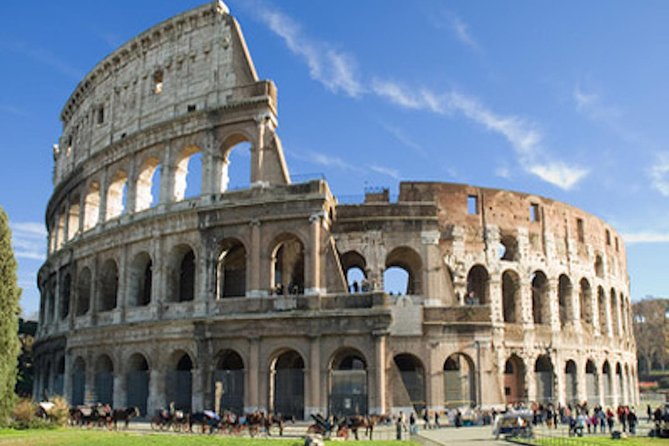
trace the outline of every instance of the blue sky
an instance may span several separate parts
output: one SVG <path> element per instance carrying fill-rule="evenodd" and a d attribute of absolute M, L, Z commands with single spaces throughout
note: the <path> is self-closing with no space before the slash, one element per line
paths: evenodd
<path fill-rule="evenodd" d="M 606 220 L 625 235 L 633 300 L 648 295 L 669 296 L 666 272 L 669 255 L 669 60 L 669 2 L 575 1 L 456 2 L 416 0 L 262 1 L 227 1 L 241 25 L 260 77 L 275 80 L 279 91 L 279 131 L 292 175 L 323 174 L 342 201 L 360 197 L 366 187 L 389 187 L 396 192 L 399 180 L 439 180 L 532 192 L 575 205 Z M 59 113 L 63 104 L 84 74 L 116 47 L 159 21 L 203 3 L 199 1 L 145 0 L 94 3 L 74 0 L 58 2 L 3 2 L 0 7 L 0 130 L 1 134 L 0 204 L 10 216 L 18 261 L 24 313 L 31 315 L 39 308 L 35 277 L 47 249 L 43 214 L 51 191 L 52 148 L 60 133 Z"/>

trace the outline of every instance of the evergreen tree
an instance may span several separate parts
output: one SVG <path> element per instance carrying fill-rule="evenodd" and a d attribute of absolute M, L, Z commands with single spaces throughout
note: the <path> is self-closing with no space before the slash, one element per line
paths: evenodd
<path fill-rule="evenodd" d="M 15 395 L 14 390 L 17 377 L 17 362 L 20 349 L 20 344 L 18 336 L 19 300 L 21 291 L 17 283 L 17 266 L 11 243 L 11 233 L 8 218 L 4 210 L 0 207 L 0 425 L 6 425 L 9 421 L 15 401 Z"/>

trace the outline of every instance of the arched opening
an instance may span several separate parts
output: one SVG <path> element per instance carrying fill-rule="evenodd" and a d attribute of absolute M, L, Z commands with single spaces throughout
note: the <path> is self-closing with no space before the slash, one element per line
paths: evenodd
<path fill-rule="evenodd" d="M 75 237 L 79 232 L 80 210 L 80 204 L 79 206 L 80 196 L 76 195 L 72 200 L 69 207 L 68 216 L 68 230 L 67 239 L 69 240 Z"/>
<path fill-rule="evenodd" d="M 475 372 L 474 363 L 470 357 L 461 353 L 457 353 L 448 357 L 444 363 L 443 367 L 444 379 L 444 407 L 449 408 L 464 407 L 475 407 L 477 404 L 477 398 Z"/>
<path fill-rule="evenodd" d="M 520 308 L 520 280 L 518 274 L 511 270 L 507 270 L 502 275 L 503 314 L 504 322 L 509 323 L 515 323 L 520 322 L 520 318 L 517 315 L 517 302 Z"/>
<path fill-rule="evenodd" d="M 498 251 L 499 256 L 500 260 L 511 261 L 518 261 L 518 244 L 517 240 L 515 236 L 510 234 L 503 234 L 500 239 L 500 243 Z"/>
<path fill-rule="evenodd" d="M 533 320 L 535 324 L 548 324 L 550 320 L 549 289 L 549 284 L 546 275 L 541 271 L 536 271 L 533 275 L 531 283 L 532 291 L 532 306 Z"/>
<path fill-rule="evenodd" d="M 604 401 L 605 405 L 613 406 L 613 388 L 611 368 L 609 362 L 605 361 L 602 367 L 602 375 L 604 387 L 603 391 L 604 393 Z"/>
<path fill-rule="evenodd" d="M 92 283 L 92 276 L 89 268 L 85 267 L 80 271 L 78 279 L 77 297 L 76 306 L 76 316 L 81 316 L 87 313 L 89 309 Z"/>
<path fill-rule="evenodd" d="M 86 369 L 85 361 L 81 357 L 77 357 L 73 363 L 71 395 L 71 403 L 73 406 L 84 405 Z"/>
<path fill-rule="evenodd" d="M 601 255 L 597 255 L 595 259 L 594 266 L 595 273 L 597 277 L 602 278 L 604 277 L 604 270 L 603 259 L 602 259 Z"/>
<path fill-rule="evenodd" d="M 553 386 L 554 377 L 552 361 L 548 355 L 540 355 L 537 359 L 535 365 L 536 388 L 537 402 L 544 404 L 553 402 L 554 391 Z"/>
<path fill-rule="evenodd" d="M 146 306 L 151 302 L 152 284 L 152 261 L 150 255 L 146 252 L 141 252 L 135 256 L 130 266 L 129 275 L 129 294 L 130 300 L 129 302 L 131 306 Z"/>
<path fill-rule="evenodd" d="M 366 260 L 361 254 L 355 251 L 350 251 L 340 256 L 340 261 L 347 280 L 349 292 L 355 293 L 361 291 L 369 291 L 371 287 L 367 280 L 366 265 Z"/>
<path fill-rule="evenodd" d="M 612 326 L 612 332 L 620 337 L 622 334 L 622 330 L 619 317 L 620 311 L 619 304 L 617 296 L 615 289 L 611 288 L 610 293 L 611 314 Z"/>
<path fill-rule="evenodd" d="M 160 174 L 160 159 L 151 157 L 145 160 L 137 177 L 136 188 L 136 211 L 142 211 L 148 209 L 157 204 L 159 196 L 159 192 Z"/>
<path fill-rule="evenodd" d="M 589 405 L 593 406 L 599 403 L 599 385 L 598 378 L 597 369 L 593 361 L 589 359 L 586 363 L 586 398 Z"/>
<path fill-rule="evenodd" d="M 298 419 L 304 419 L 304 362 L 300 354 L 293 350 L 288 350 L 280 355 L 274 360 L 271 368 L 272 384 L 272 395 L 271 400 L 274 413 L 289 417 L 292 416 Z"/>
<path fill-rule="evenodd" d="M 112 361 L 109 356 L 103 354 L 97 358 L 95 365 L 95 401 L 102 404 L 113 404 L 114 379 L 114 369 Z"/>
<path fill-rule="evenodd" d="M 280 237 L 272 252 L 272 280 L 273 292 L 278 295 L 287 294 L 304 294 L 304 247 L 301 241 L 294 235 L 288 234 Z"/>
<path fill-rule="evenodd" d="M 202 155 L 199 147 L 195 146 L 190 146 L 181 152 L 176 164 L 176 168 L 174 174 L 174 201 L 180 201 L 189 198 L 195 197 L 200 195 L 202 190 Z"/>
<path fill-rule="evenodd" d="M 178 245 L 172 251 L 170 265 L 170 274 L 169 274 L 171 289 L 171 302 L 186 302 L 194 300 L 195 292 L 196 273 L 195 262 L 195 254 L 191 247 L 187 245 Z"/>
<path fill-rule="evenodd" d="M 100 210 L 99 211 L 100 201 L 100 184 L 96 181 L 90 182 L 90 184 L 85 197 L 84 204 L 84 231 L 91 229 L 98 223 Z"/>
<path fill-rule="evenodd" d="M 616 378 L 618 399 L 618 403 L 621 404 L 623 399 L 624 393 L 624 383 L 623 379 L 622 367 L 620 363 L 616 363 Z"/>
<path fill-rule="evenodd" d="M 218 298 L 235 297 L 245 296 L 246 292 L 246 267 L 247 261 L 246 250 L 243 244 L 237 239 L 226 239 L 221 245 L 221 250 L 217 259 L 217 282 Z"/>
<path fill-rule="evenodd" d="M 121 216 L 125 211 L 127 191 L 127 173 L 122 170 L 118 170 L 111 179 L 110 185 L 107 190 L 106 213 L 106 220 L 108 220 Z"/>
<path fill-rule="evenodd" d="M 481 265 L 474 265 L 469 271 L 467 278 L 467 296 L 466 303 L 470 304 L 483 305 L 489 303 L 489 275 L 485 267 Z"/>
<path fill-rule="evenodd" d="M 134 353 L 129 359 L 128 364 L 127 380 L 126 407 L 137 407 L 142 415 L 146 415 L 147 411 L 149 391 L 150 373 L 148 362 L 142 354 L 138 353 Z"/>
<path fill-rule="evenodd" d="M 99 311 L 103 312 L 112 310 L 117 307 L 118 284 L 118 269 L 116 263 L 113 259 L 109 259 L 104 262 L 100 272 L 101 275 L 100 280 L 100 290 Z"/>
<path fill-rule="evenodd" d="M 559 313 L 561 326 L 563 327 L 573 318 L 572 295 L 573 288 L 570 280 L 568 276 L 563 274 L 559 276 L 558 287 Z"/>
<path fill-rule="evenodd" d="M 424 368 L 421 361 L 413 355 L 407 353 L 396 355 L 393 360 L 394 364 L 393 370 L 395 377 L 395 382 L 392 387 L 393 401 L 393 406 L 397 407 L 412 408 L 416 413 L 420 413 L 426 408 L 425 385 L 425 375 Z"/>
<path fill-rule="evenodd" d="M 252 147 L 250 143 L 246 141 L 244 136 L 239 135 L 234 135 L 226 139 L 223 145 L 224 149 L 223 163 L 221 173 L 221 192 L 240 189 L 248 188 L 250 184 L 251 172 L 251 151 Z"/>
<path fill-rule="evenodd" d="M 65 366 L 65 359 L 62 355 L 56 363 L 55 377 L 54 379 L 53 394 L 62 396 L 64 388 Z"/>
<path fill-rule="evenodd" d="M 576 363 L 572 360 L 568 360 L 565 367 L 565 379 L 566 399 L 567 403 L 576 404 L 578 403 L 577 384 L 577 370 Z"/>
<path fill-rule="evenodd" d="M 363 355 L 359 352 L 348 348 L 337 353 L 331 362 L 330 367 L 330 376 L 329 413 L 338 417 L 352 415 L 364 415 L 368 413 L 368 396 L 367 373 L 367 365 Z"/>
<path fill-rule="evenodd" d="M 242 358 L 237 352 L 230 350 L 226 350 L 219 355 L 214 376 L 215 407 L 216 413 L 222 413 L 225 411 L 229 411 L 239 415 L 244 413 L 244 364 Z"/>
<path fill-rule="evenodd" d="M 514 404 L 527 401 L 525 381 L 525 366 L 523 360 L 515 354 L 514 354 L 509 357 L 505 363 L 504 372 L 504 391 L 506 400 L 506 404 Z"/>
<path fill-rule="evenodd" d="M 60 289 L 60 318 L 65 319 L 69 314 L 70 307 L 71 285 L 71 277 L 69 273 L 66 273 L 63 277 Z"/>
<path fill-rule="evenodd" d="M 412 295 L 422 295 L 422 261 L 418 253 L 411 248 L 403 246 L 393 249 L 386 257 L 384 276 L 384 290 L 388 293 Z"/>
<path fill-rule="evenodd" d="M 598 304 L 599 324 L 601 336 L 607 336 L 609 332 L 609 325 L 606 301 L 606 294 L 603 287 L 599 286 L 597 291 L 598 301 L 597 299 Z"/>
<path fill-rule="evenodd" d="M 167 379 L 166 398 L 167 396 L 166 407 L 173 403 L 175 408 L 187 412 L 191 412 L 192 402 L 192 374 L 193 364 L 189 355 L 184 352 L 176 352 L 172 355 L 174 367 L 168 371 Z"/>
<path fill-rule="evenodd" d="M 592 303 L 592 291 L 589 282 L 584 277 L 580 282 L 579 302 L 580 302 L 580 313 L 581 320 L 588 324 L 593 324 Z"/>

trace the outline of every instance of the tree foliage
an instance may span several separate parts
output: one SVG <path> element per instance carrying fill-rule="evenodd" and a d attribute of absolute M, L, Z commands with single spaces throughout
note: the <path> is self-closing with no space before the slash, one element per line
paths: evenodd
<path fill-rule="evenodd" d="M 8 218 L 5 212 L 0 207 L 0 425 L 5 425 L 9 422 L 15 401 L 15 395 L 14 391 L 17 375 L 17 359 L 20 349 L 18 335 L 19 299 L 21 291 L 17 283 L 17 266 L 11 243 L 11 233 Z"/>
<path fill-rule="evenodd" d="M 634 331 L 636 340 L 640 369 L 645 373 L 649 373 L 654 362 L 664 364 L 666 355 L 665 324 L 666 322 L 666 314 L 668 303 L 667 299 L 648 298 L 633 304 L 634 324 Z"/>

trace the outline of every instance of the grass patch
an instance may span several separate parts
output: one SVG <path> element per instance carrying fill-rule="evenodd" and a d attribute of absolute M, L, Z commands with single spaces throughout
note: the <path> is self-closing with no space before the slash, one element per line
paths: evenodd
<path fill-rule="evenodd" d="M 653 438 L 640 436 L 641 437 L 630 437 L 616 440 L 606 437 L 593 437 L 571 438 L 546 438 L 533 440 L 533 443 L 538 446 L 552 446 L 556 445 L 565 446 L 588 446 L 592 445 L 603 446 L 636 446 L 669 445 L 669 441 L 666 439 Z"/>
<path fill-rule="evenodd" d="M 206 446 L 210 445 L 225 446 L 265 446 L 269 444 L 276 446 L 303 446 L 303 439 L 276 439 L 268 440 L 264 438 L 257 439 L 229 437 L 220 435 L 180 434 L 146 434 L 127 432 L 113 432 L 68 428 L 54 430 L 0 430 L 0 446 L 146 446 Z M 359 443 L 369 446 L 418 446 L 416 442 L 402 441 L 362 441 L 358 442 L 348 440 L 346 444 Z"/>

